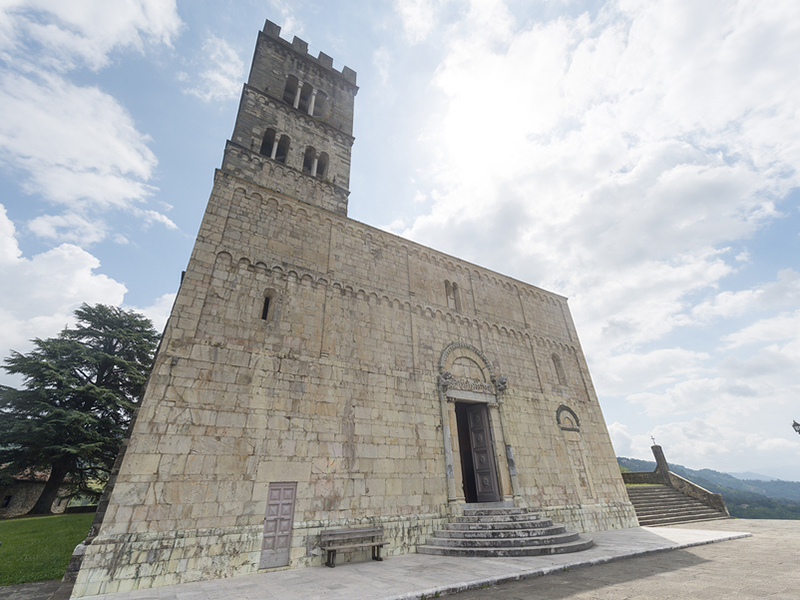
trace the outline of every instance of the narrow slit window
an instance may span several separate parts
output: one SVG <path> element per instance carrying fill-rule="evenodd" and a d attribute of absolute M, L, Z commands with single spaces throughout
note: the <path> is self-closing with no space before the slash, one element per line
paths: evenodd
<path fill-rule="evenodd" d="M 270 312 L 269 314 L 270 304 L 271 299 L 268 295 L 267 297 L 265 297 L 262 309 L 261 319 L 265 321 L 269 320 Z"/>
<path fill-rule="evenodd" d="M 561 360 L 559 356 L 554 353 L 551 357 L 559 385 L 566 385 L 566 378 L 565 374 Z"/>

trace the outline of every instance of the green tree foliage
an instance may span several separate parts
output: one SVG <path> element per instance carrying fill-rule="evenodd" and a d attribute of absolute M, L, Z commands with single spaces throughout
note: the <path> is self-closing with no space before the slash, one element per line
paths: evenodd
<path fill-rule="evenodd" d="M 33 340 L 35 348 L 26 355 L 13 351 L 3 367 L 7 372 L 24 376 L 24 390 L 0 387 L 0 478 L 8 479 L 23 472 L 49 472 L 49 477 L 41 496 L 29 514 L 48 514 L 62 484 L 67 485 L 74 494 L 96 494 L 97 484 L 107 480 L 137 402 L 140 398 L 150 371 L 159 336 L 148 319 L 138 313 L 100 304 L 93 306 L 84 305 L 75 311 L 77 327 L 65 329 L 55 338 Z"/>

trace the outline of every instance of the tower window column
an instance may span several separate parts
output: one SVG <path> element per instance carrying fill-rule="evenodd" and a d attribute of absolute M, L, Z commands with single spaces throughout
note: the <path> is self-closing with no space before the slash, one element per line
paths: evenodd
<path fill-rule="evenodd" d="M 293 107 L 297 109 L 299 107 L 303 85 L 304 85 L 303 82 L 298 80 L 296 91 L 293 103 Z"/>
<path fill-rule="evenodd" d="M 314 109 L 316 98 L 318 91 L 317 89 L 313 89 L 312 88 L 311 95 L 308 107 L 308 114 L 312 116 L 314 115 Z"/>

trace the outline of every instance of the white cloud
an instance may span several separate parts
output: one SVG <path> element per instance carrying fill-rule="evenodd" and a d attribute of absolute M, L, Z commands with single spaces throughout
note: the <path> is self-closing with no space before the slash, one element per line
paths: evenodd
<path fill-rule="evenodd" d="M 0 59 L 12 57 L 18 64 L 20 59 L 26 64 L 28 54 L 35 51 L 36 65 L 28 63 L 27 68 L 49 67 L 64 71 L 83 65 L 95 70 L 107 65 L 111 51 L 127 48 L 143 51 L 147 44 L 161 44 L 169 46 L 182 27 L 174 0 L 122 0 L 114 2 L 102 0 L 5 0 L 0 10 Z"/>
<path fill-rule="evenodd" d="M 496 18 L 487 17 L 486 7 L 499 4 L 474 2 L 466 16 L 448 29 L 446 53 L 433 82 L 446 100 L 425 125 L 418 166 L 432 201 L 429 213 L 419 216 L 403 233 L 409 237 L 569 295 L 573 309 L 590 328 L 581 330 L 588 349 L 606 352 L 635 347 L 694 323 L 706 306 L 693 315 L 689 295 L 711 290 L 740 265 L 727 246 L 756 233 L 766 222 L 781 216 L 775 206 L 793 186 L 800 185 L 799 122 L 793 115 L 800 84 L 792 54 L 800 51 L 800 39 L 793 34 L 800 12 L 794 3 L 762 3 L 757 11 L 737 2 L 717 2 L 713 10 L 689 1 L 641 3 L 611 2 L 595 17 L 563 18 L 520 28 L 500 3 Z"/>
<path fill-rule="evenodd" d="M 792 313 L 782 313 L 772 317 L 760 320 L 732 334 L 724 336 L 723 341 L 727 343 L 727 348 L 734 348 L 748 344 L 773 342 L 800 339 L 800 309 Z"/>
<path fill-rule="evenodd" d="M 138 131 L 129 113 L 112 97 L 96 88 L 77 86 L 57 75 L 43 74 L 36 81 L 13 73 L 0 73 L 0 112 L 8 117 L 0 120 L 0 156 L 5 163 L 25 174 L 24 190 L 39 195 L 51 203 L 64 206 L 64 215 L 42 215 L 30 224 L 31 230 L 38 235 L 59 241 L 70 241 L 86 245 L 104 238 L 108 230 L 101 213 L 111 210 L 122 210 L 136 213 L 138 205 L 154 191 L 147 183 L 156 165 L 156 157 L 148 147 L 149 138 Z M 142 214 L 147 221 L 168 219 L 152 211 Z"/>
<path fill-rule="evenodd" d="M 800 304 L 800 275 L 792 269 L 784 269 L 779 271 L 777 280 L 747 290 L 735 291 L 726 290 L 692 308 L 692 314 L 700 319 L 707 320 L 714 318 L 736 317 L 757 310 L 759 311 L 792 307 Z"/>
<path fill-rule="evenodd" d="M 604 394 L 624 396 L 654 388 L 660 388 L 684 379 L 706 373 L 708 368 L 704 364 L 709 358 L 709 354 L 678 348 L 662 348 L 648 352 L 633 352 L 611 355 L 602 355 L 600 359 L 592 365 L 595 384 Z"/>
<path fill-rule="evenodd" d="M 170 314 L 172 306 L 177 295 L 176 293 L 167 293 L 156 299 L 153 305 L 141 308 L 137 307 L 125 308 L 135 310 L 143 314 L 152 321 L 154 327 L 159 333 L 163 332 Z"/>
<path fill-rule="evenodd" d="M 395 9 L 399 14 L 408 41 L 413 44 L 417 44 L 424 40 L 437 25 L 437 13 L 444 0 L 395 0 Z"/>
<path fill-rule="evenodd" d="M 202 49 L 203 55 L 201 63 L 206 68 L 194 77 L 195 85 L 187 88 L 186 92 L 199 98 L 206 102 L 213 102 L 236 99 L 241 91 L 241 83 L 245 76 L 245 63 L 225 40 L 211 35 L 204 43 Z M 189 80 L 190 76 L 184 74 L 180 78 L 185 81 Z"/>
<path fill-rule="evenodd" d="M 0 359 L 9 356 L 11 349 L 23 352 L 31 350 L 30 339 L 37 337 L 52 337 L 67 325 L 74 322 L 72 312 L 84 302 L 120 305 L 127 289 L 124 285 L 96 271 L 100 264 L 98 259 L 75 245 L 64 244 L 29 258 L 23 256 L 16 241 L 14 225 L 7 216 L 4 206 L 0 205 L 0 278 L 4 282 L 0 289 L 0 322 L 4 323 L 0 331 Z M 0 381 L 9 384 L 18 383 L 0 371 Z"/>
<path fill-rule="evenodd" d="M 424 123 L 415 147 L 417 196 L 430 198 L 427 211 L 409 223 L 402 235 L 568 296 L 599 393 L 612 408 L 612 422 L 625 412 L 627 429 L 611 426 L 615 443 L 641 456 L 649 448 L 651 432 L 668 450 L 668 459 L 701 466 L 704 458 L 782 462 L 779 441 L 752 446 L 753 458 L 737 447 L 753 434 L 762 440 L 780 440 L 789 400 L 800 392 L 795 375 L 800 364 L 800 313 L 792 313 L 800 301 L 800 278 L 790 256 L 776 266 L 777 280 L 732 289 L 733 276 L 753 267 L 744 243 L 790 212 L 791 190 L 800 186 L 800 122 L 796 116 L 800 85 L 796 57 L 800 52 L 800 4 L 788 1 L 687 0 L 609 1 L 595 14 L 532 21 L 518 3 L 474 2 L 444 32 L 445 53 L 429 89 L 435 111 Z M 430 33 L 413 18 L 436 4 L 407 2 L 406 34 L 412 41 L 429 40 Z"/>

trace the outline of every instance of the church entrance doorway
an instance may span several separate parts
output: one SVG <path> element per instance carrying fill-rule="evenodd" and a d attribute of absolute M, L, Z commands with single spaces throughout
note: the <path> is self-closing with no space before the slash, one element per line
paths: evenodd
<path fill-rule="evenodd" d="M 467 503 L 497 502 L 501 500 L 498 483 L 488 411 L 486 404 L 478 403 L 456 402 L 455 407 L 465 498 Z"/>

